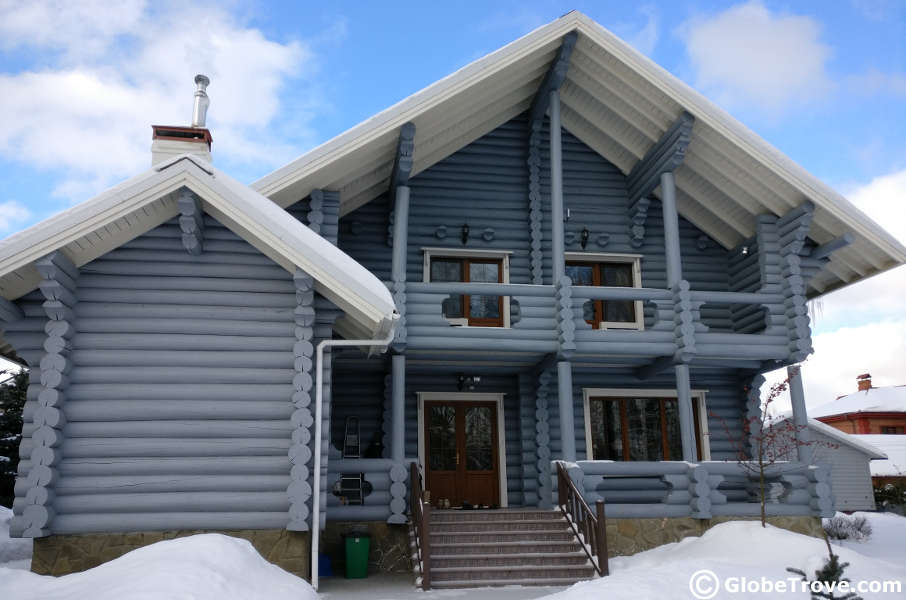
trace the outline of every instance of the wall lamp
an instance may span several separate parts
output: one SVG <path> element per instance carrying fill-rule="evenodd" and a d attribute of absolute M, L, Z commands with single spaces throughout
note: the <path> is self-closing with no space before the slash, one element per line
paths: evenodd
<path fill-rule="evenodd" d="M 467 376 L 464 374 L 459 374 L 458 376 L 457 385 L 458 391 L 469 390 L 469 391 L 474 390 L 475 386 L 479 384 L 481 380 L 481 377 L 477 375 L 473 375 Z"/>
<path fill-rule="evenodd" d="M 581 231 L 580 238 L 580 244 L 582 249 L 585 250 L 590 236 L 590 230 L 586 227 Z"/>
<path fill-rule="evenodd" d="M 470 233 L 470 229 L 468 224 L 463 224 L 461 228 L 461 240 L 463 245 L 467 244 L 469 237 Z"/>

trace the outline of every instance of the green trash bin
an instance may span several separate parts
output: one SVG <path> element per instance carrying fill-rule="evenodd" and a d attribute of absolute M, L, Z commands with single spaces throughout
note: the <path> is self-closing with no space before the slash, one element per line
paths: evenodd
<path fill-rule="evenodd" d="M 367 577 L 368 571 L 368 561 L 370 546 L 370 535 L 367 533 L 349 533 L 344 535 L 345 545 L 345 574 L 346 578 L 363 578 Z"/>

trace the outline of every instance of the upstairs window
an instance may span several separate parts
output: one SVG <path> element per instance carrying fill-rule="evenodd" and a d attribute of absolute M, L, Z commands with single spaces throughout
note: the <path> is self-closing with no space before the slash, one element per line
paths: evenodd
<path fill-rule="evenodd" d="M 903 435 L 905 430 L 904 426 L 881 426 L 880 429 L 881 434 Z"/>
<path fill-rule="evenodd" d="M 425 249 L 426 280 L 430 282 L 494 283 L 508 283 L 508 253 L 498 252 L 482 254 L 468 250 Z M 490 295 L 463 294 L 452 295 L 444 302 L 443 311 L 444 317 L 453 325 L 477 327 L 507 327 L 508 323 L 509 298 L 504 296 Z"/>
<path fill-rule="evenodd" d="M 570 277 L 574 286 L 641 287 L 640 255 L 619 255 L 568 253 L 565 274 Z M 642 301 L 592 300 L 593 316 L 587 321 L 594 329 L 644 329 Z"/>

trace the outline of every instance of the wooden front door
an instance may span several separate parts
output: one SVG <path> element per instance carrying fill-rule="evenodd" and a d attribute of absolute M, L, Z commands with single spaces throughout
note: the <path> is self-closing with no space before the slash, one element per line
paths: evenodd
<path fill-rule="evenodd" d="M 500 504 L 497 416 L 497 407 L 495 402 L 463 401 L 425 401 L 424 406 L 424 427 L 426 482 L 431 495 L 431 503 L 436 506 L 439 500 L 449 499 L 451 506 L 461 506 L 464 501 L 474 505 L 496 506 Z"/>

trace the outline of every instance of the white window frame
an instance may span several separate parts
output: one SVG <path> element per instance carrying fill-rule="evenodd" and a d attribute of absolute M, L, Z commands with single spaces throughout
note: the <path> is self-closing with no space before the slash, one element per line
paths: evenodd
<path fill-rule="evenodd" d="M 593 452 L 592 433 L 590 419 L 590 398 L 610 397 L 625 398 L 637 397 L 642 398 L 674 398 L 678 396 L 676 389 L 634 389 L 612 388 L 583 388 L 584 422 L 585 426 L 586 452 L 587 460 L 595 460 L 592 456 Z M 707 389 L 695 389 L 691 391 L 692 401 L 697 403 L 699 429 L 702 438 L 701 442 L 702 454 L 698 461 L 711 461 L 710 440 L 706 403 Z"/>
<path fill-rule="evenodd" d="M 628 264 L 632 265 L 633 288 L 642 288 L 641 273 L 641 260 L 643 255 L 639 254 L 617 253 L 565 252 L 565 262 L 606 263 L 615 263 Z M 617 329 L 644 330 L 644 312 L 643 301 L 634 301 L 635 317 L 635 322 L 613 322 L 603 321 L 599 323 L 600 330 Z"/>
<path fill-rule="evenodd" d="M 424 406 L 425 401 L 442 401 L 446 402 L 469 401 L 492 402 L 496 403 L 497 413 L 498 462 L 499 477 L 498 478 L 500 506 L 504 508 L 508 506 L 506 459 L 505 427 L 504 416 L 504 403 L 505 393 L 451 392 L 416 392 L 418 403 L 417 413 L 418 429 L 418 460 L 423 469 L 427 469 L 425 449 L 424 428 L 425 421 Z M 426 471 L 422 475 L 426 477 Z"/>
<path fill-rule="evenodd" d="M 502 265 L 502 283 L 507 285 L 510 281 L 510 256 L 514 252 L 510 250 L 475 249 L 440 247 L 422 247 L 423 257 L 423 282 L 430 283 L 430 267 L 432 258 L 464 258 L 493 259 L 500 260 Z M 503 296 L 502 318 L 503 328 L 511 328 L 510 317 L 510 296 Z M 487 328 L 484 326 L 469 326 L 467 318 L 445 318 L 451 325 L 461 327 L 475 327 Z"/>

